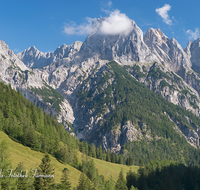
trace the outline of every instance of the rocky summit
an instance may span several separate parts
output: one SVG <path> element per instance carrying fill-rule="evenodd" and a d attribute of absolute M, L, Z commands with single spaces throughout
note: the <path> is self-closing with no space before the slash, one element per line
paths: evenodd
<path fill-rule="evenodd" d="M 152 52 L 159 58 L 159 62 L 163 64 L 167 67 L 176 72 L 178 72 L 182 67 L 187 68 L 191 68 L 191 64 L 190 60 L 180 45 L 174 38 L 170 39 L 164 35 L 160 29 L 154 29 L 150 28 L 146 33 L 144 36 L 144 41 Z"/>
<path fill-rule="evenodd" d="M 77 41 L 72 44 L 68 46 L 65 44 L 64 44 L 60 47 L 59 47 L 53 52 L 44 53 L 39 51 L 35 46 L 32 46 L 26 50 L 22 52 L 18 53 L 18 57 L 26 64 L 26 66 L 34 68 L 39 68 L 44 67 L 52 63 L 53 62 L 55 62 L 67 57 L 71 56 L 75 53 L 79 51 L 82 44 L 82 42 L 78 41 Z"/>
<path fill-rule="evenodd" d="M 102 24 L 107 18 L 101 18 L 93 22 L 93 29 L 84 42 L 75 42 L 69 46 L 64 44 L 53 52 L 46 53 L 40 52 L 34 45 L 16 56 L 4 41 L 0 41 L 0 80 L 7 84 L 10 83 L 12 87 L 21 91 L 23 95 L 50 114 L 56 114 L 58 118 L 72 134 L 76 134 L 79 138 L 94 144 L 112 152 L 120 152 L 128 142 L 136 142 L 140 141 L 151 142 L 154 140 L 161 141 L 169 136 L 169 133 L 182 137 L 192 146 L 199 148 L 199 125 L 198 120 L 200 116 L 200 69 L 200 50 L 199 48 L 200 38 L 190 43 L 184 50 L 175 38 L 170 39 L 159 29 L 149 29 L 144 36 L 142 30 L 138 27 L 134 21 L 130 20 L 131 26 L 129 31 L 124 33 L 108 34 L 101 32 L 100 28 Z"/>
<path fill-rule="evenodd" d="M 200 61 L 200 38 L 196 39 L 195 41 L 191 42 L 192 41 L 188 42 L 188 43 L 187 47 L 184 49 L 190 59 L 190 60 L 192 64 L 192 69 L 198 73 L 200 73 L 199 63 Z"/>
<path fill-rule="evenodd" d="M 131 31 L 127 34 L 113 34 L 115 35 L 110 34 L 106 35 L 98 32 L 99 30 L 97 26 L 101 25 L 102 20 L 106 19 L 104 18 L 95 21 L 94 25 L 96 29 L 96 31 L 92 33 L 87 37 L 80 50 L 80 52 L 93 52 L 101 54 L 104 56 L 104 59 L 111 60 L 115 60 L 123 64 L 130 64 L 136 62 L 143 62 L 147 63 L 158 60 L 156 56 L 152 54 L 150 50 L 144 42 L 143 38 L 143 34 L 142 30 L 138 27 L 134 21 L 131 21 L 131 26 L 132 24 Z"/>

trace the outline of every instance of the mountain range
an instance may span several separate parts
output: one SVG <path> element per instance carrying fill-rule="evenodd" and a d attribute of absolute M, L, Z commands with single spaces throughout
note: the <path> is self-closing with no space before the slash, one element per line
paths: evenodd
<path fill-rule="evenodd" d="M 25 97 L 36 105 L 41 107 L 48 113 L 57 115 L 58 121 L 63 123 L 66 128 L 74 135 L 76 134 L 79 138 L 94 144 L 112 152 L 118 152 L 122 151 L 127 142 L 145 141 L 149 142 L 156 139 L 158 141 L 167 138 L 172 131 L 182 137 L 193 147 L 198 148 L 200 133 L 199 128 L 200 106 L 200 37 L 193 42 L 189 41 L 187 47 L 183 49 L 179 43 L 173 38 L 170 39 L 162 33 L 161 29 L 154 29 L 150 28 L 145 35 L 135 22 L 131 20 L 132 26 L 132 30 L 127 33 L 115 34 L 103 34 L 95 30 L 87 37 L 83 43 L 78 41 L 68 46 L 64 44 L 53 52 L 45 53 L 39 51 L 33 46 L 16 55 L 13 52 L 5 42 L 0 41 L 0 80 L 7 84 L 11 84 L 12 88 L 20 90 Z M 96 20 L 93 26 L 100 26 L 104 18 Z M 166 125 L 161 121 L 166 121 Z"/>

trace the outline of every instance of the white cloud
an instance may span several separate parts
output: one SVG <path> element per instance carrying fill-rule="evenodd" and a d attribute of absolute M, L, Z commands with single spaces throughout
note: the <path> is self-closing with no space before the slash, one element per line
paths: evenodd
<path fill-rule="evenodd" d="M 126 34 L 130 33 L 130 32 L 133 28 L 132 21 L 124 14 L 119 12 L 121 11 L 118 10 L 116 10 L 112 12 L 109 17 L 104 20 L 101 24 L 100 28 L 100 32 L 103 34 L 108 34 L 112 35 L 121 34 Z"/>
<path fill-rule="evenodd" d="M 164 22 L 169 25 L 172 25 L 172 21 L 169 16 L 168 13 L 168 12 L 171 8 L 172 7 L 168 4 L 165 4 L 164 6 L 155 10 L 156 12 L 157 13 L 162 17 Z"/>
<path fill-rule="evenodd" d="M 105 20 L 94 25 L 92 25 L 92 22 L 97 19 L 89 18 L 90 17 L 87 18 L 85 23 L 78 25 L 75 24 L 77 23 L 72 22 L 69 24 L 65 23 L 64 28 L 64 33 L 70 35 L 84 35 L 89 34 L 94 31 L 103 34 L 111 35 L 124 34 L 128 34 L 133 28 L 132 22 L 124 13 L 120 13 L 120 11 L 118 10 L 114 10 L 116 11 L 111 12 L 109 16 L 110 17 L 106 17 Z"/>
<path fill-rule="evenodd" d="M 86 22 L 82 24 L 78 25 L 77 26 L 75 22 L 67 23 L 64 24 L 64 31 L 62 31 L 66 34 L 71 35 L 86 35 L 90 33 L 92 29 L 92 23 L 95 19 L 88 17 L 86 18 Z"/>
<path fill-rule="evenodd" d="M 196 28 L 194 32 L 191 30 L 187 30 L 186 33 L 189 37 L 190 40 L 195 40 L 200 36 L 199 29 L 200 28 Z"/>

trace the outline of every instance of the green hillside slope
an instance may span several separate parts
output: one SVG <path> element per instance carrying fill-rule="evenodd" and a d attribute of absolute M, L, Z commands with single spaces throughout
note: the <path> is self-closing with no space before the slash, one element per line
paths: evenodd
<path fill-rule="evenodd" d="M 8 149 L 13 169 L 15 169 L 20 162 L 22 162 L 24 166 L 25 169 L 29 171 L 38 167 L 44 155 L 44 153 L 32 150 L 28 147 L 23 146 L 19 143 L 15 142 L 8 137 L 4 132 L 0 131 L 0 144 L 2 140 L 6 140 L 6 141 L 8 145 Z M 122 167 L 125 175 L 128 171 L 129 171 L 130 167 L 123 165 L 115 164 L 101 160 L 93 158 L 96 168 L 98 169 L 99 175 L 104 175 L 105 179 L 108 180 L 112 176 L 115 181 L 117 180 L 119 173 Z M 56 183 L 59 183 L 62 175 L 62 171 L 66 166 L 69 170 L 69 179 L 72 185 L 72 187 L 76 187 L 78 184 L 79 177 L 81 173 L 80 171 L 68 164 L 63 164 L 59 162 L 53 157 L 51 155 L 51 162 L 53 166 L 55 169 L 55 179 Z M 140 168 L 136 166 L 131 166 L 132 171 L 138 172 L 136 171 Z M 82 153 L 78 152 L 78 157 L 81 162 L 82 157 Z M 89 156 L 88 159 L 90 159 Z"/>
<path fill-rule="evenodd" d="M 10 157 L 14 170 L 21 161 L 26 170 L 30 170 L 38 167 L 45 153 L 51 154 L 52 164 L 55 169 L 55 179 L 57 184 L 61 177 L 64 167 L 68 168 L 70 172 L 69 176 L 73 186 L 77 186 L 80 174 L 84 169 L 82 163 L 82 154 L 79 150 L 81 144 L 78 139 L 72 136 L 65 130 L 63 125 L 58 123 L 55 118 L 43 112 L 42 109 L 37 107 L 22 96 L 22 94 L 18 91 L 13 90 L 10 85 L 8 86 L 0 82 L 0 137 L 1 141 L 4 139 L 8 142 Z M 130 169 L 127 166 L 109 163 L 101 160 L 94 159 L 94 164 L 98 171 L 99 175 L 103 175 L 106 180 L 110 180 L 111 175 L 116 181 L 121 167 L 126 172 Z M 133 170 L 137 171 L 137 167 L 132 166 Z M 86 160 L 92 160 L 88 155 Z"/>
<path fill-rule="evenodd" d="M 20 162 L 22 162 L 24 166 L 25 169 L 29 171 L 32 169 L 37 169 L 41 162 L 41 160 L 44 156 L 44 153 L 32 150 L 28 147 L 26 147 L 19 143 L 15 142 L 8 137 L 4 132 L 0 131 L 0 144 L 2 140 L 6 140 L 6 141 L 8 145 L 8 150 L 12 164 L 13 169 L 15 169 Z M 54 177 L 57 184 L 58 182 L 59 184 L 62 173 L 62 171 L 66 166 L 69 170 L 69 177 L 72 184 L 72 186 L 76 186 L 78 184 L 78 180 L 81 173 L 81 172 L 76 169 L 68 164 L 66 164 L 66 165 L 59 162 L 52 156 L 51 155 L 51 160 L 52 164 L 55 169 L 55 173 Z"/>

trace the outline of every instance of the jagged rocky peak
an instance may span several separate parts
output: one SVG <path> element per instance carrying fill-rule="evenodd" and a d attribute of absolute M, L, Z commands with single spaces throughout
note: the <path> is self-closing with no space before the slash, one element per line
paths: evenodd
<path fill-rule="evenodd" d="M 83 43 L 84 42 L 78 41 L 76 41 L 70 45 L 71 48 L 76 49 L 79 51 Z"/>
<path fill-rule="evenodd" d="M 39 51 L 35 46 L 34 46 L 32 46 L 28 48 L 27 51 L 36 51 L 34 52 Z"/>
<path fill-rule="evenodd" d="M 35 57 L 39 57 L 38 58 L 45 55 L 46 54 L 38 50 L 35 46 L 31 46 L 31 47 L 27 49 L 27 53 L 31 56 Z"/>
<path fill-rule="evenodd" d="M 154 54 L 158 57 L 159 61 L 160 62 L 167 67 L 178 73 L 183 67 L 186 68 L 191 68 L 191 64 L 190 60 L 188 56 L 184 51 L 179 43 L 173 38 L 170 39 L 162 33 L 160 29 L 154 29 L 150 28 L 150 30 L 149 28 L 144 36 L 144 41 L 146 44 Z"/>
<path fill-rule="evenodd" d="M 63 56 L 65 53 L 65 49 L 66 51 L 67 46 L 68 45 L 64 44 L 60 47 L 56 47 L 58 48 L 54 51 L 54 55 L 61 56 Z"/>
<path fill-rule="evenodd" d="M 0 40 L 0 48 L 1 52 L 3 50 L 9 49 L 8 45 L 4 42 L 5 41 Z"/>
<path fill-rule="evenodd" d="M 9 49 L 9 47 L 4 41 L 0 40 L 0 53 L 2 56 L 6 56 L 13 57 L 11 56 L 15 55 L 13 51 Z"/>
<path fill-rule="evenodd" d="M 16 64 L 22 71 L 27 70 L 27 68 L 24 64 L 17 56 L 9 47 L 4 41 L 0 40 L 0 60 L 1 64 L 2 64 L 0 68 L 1 68 L 1 73 L 2 73 L 5 71 L 3 70 L 7 68 L 8 65 L 9 67 L 12 62 L 12 64 Z"/>
<path fill-rule="evenodd" d="M 43 54 L 44 53 L 40 51 L 34 46 L 32 46 L 30 47 L 24 51 L 19 53 L 18 54 L 18 58 L 20 56 L 21 57 L 25 55 L 25 54 L 29 54 L 31 56 L 35 55 L 33 56 L 35 56 L 39 54 Z"/>
<path fill-rule="evenodd" d="M 30 87 L 31 86 L 36 87 L 34 86 L 41 87 L 43 84 L 42 79 L 34 74 L 30 69 L 25 66 L 25 65 L 12 50 L 11 51 L 9 47 L 5 42 L 1 41 L 0 42 L 0 69 L 1 67 L 0 76 L 0 81 L 2 81 L 6 84 L 11 84 L 12 88 L 21 90 L 24 88 Z"/>
<path fill-rule="evenodd" d="M 192 42 L 193 41 L 189 41 L 187 45 L 188 46 L 184 48 L 185 53 L 187 54 L 189 58 L 191 58 L 191 54 L 190 50 Z"/>
<path fill-rule="evenodd" d="M 57 115 L 57 118 L 59 122 L 61 122 L 63 117 L 65 121 L 73 122 L 74 117 L 73 116 L 73 111 L 71 107 L 71 106 L 67 100 L 63 100 L 59 101 L 60 113 L 52 103 L 45 100 L 44 102 L 44 96 L 40 93 L 36 93 L 33 89 L 37 88 L 38 90 L 44 88 L 48 89 L 51 91 L 52 89 L 47 85 L 45 85 L 43 79 L 41 78 L 41 74 L 39 69 L 31 69 L 26 67 L 25 65 L 12 50 L 9 49 L 8 45 L 4 42 L 0 40 L 0 69 L 1 67 L 0 74 L 0 81 L 3 81 L 6 85 L 11 84 L 12 88 L 21 91 L 24 97 L 25 97 L 30 101 L 31 101 L 36 105 L 42 107 L 44 111 L 48 113 L 53 115 Z M 26 50 L 28 51 L 38 53 L 39 51 L 33 46 Z M 51 95 L 52 96 L 48 95 L 48 98 L 56 98 Z M 67 125 L 64 126 L 67 127 Z"/>
<path fill-rule="evenodd" d="M 102 19 L 97 19 L 93 24 L 93 29 L 91 33 L 86 39 L 81 48 L 80 52 L 86 52 L 90 53 L 94 52 L 104 56 L 105 59 L 112 60 L 112 59 L 118 61 L 118 62 L 128 64 L 126 63 L 141 62 L 149 62 L 156 61 L 158 60 L 155 55 L 151 53 L 151 52 L 143 40 L 143 33 L 142 31 L 136 24 L 133 20 L 129 20 L 129 22 L 127 25 L 127 29 L 128 30 L 115 32 L 115 31 L 111 32 L 107 31 L 106 28 L 106 24 L 110 22 L 109 21 L 108 18 L 100 18 Z"/>
<path fill-rule="evenodd" d="M 200 73 L 200 38 L 197 38 L 196 40 L 192 42 L 190 41 L 185 49 L 184 49 L 186 53 L 187 53 L 190 58 L 192 65 L 192 69 L 197 72 Z"/>
<path fill-rule="evenodd" d="M 79 52 L 80 49 L 83 43 L 79 41 L 76 41 L 70 45 L 63 44 L 62 46 L 57 48 L 54 52 L 54 56 L 59 57 L 61 59 L 72 55 L 78 52 Z"/>
<path fill-rule="evenodd" d="M 168 38 L 169 37 L 165 36 L 163 32 L 159 29 L 157 29 L 149 28 L 146 33 L 144 37 L 144 40 L 145 42 L 148 46 L 149 47 L 152 49 L 153 44 L 160 44 L 164 42 L 167 42 Z"/>
<path fill-rule="evenodd" d="M 26 50 L 19 53 L 18 52 L 18 57 L 29 67 L 37 68 L 44 67 L 51 64 L 53 62 L 58 61 L 66 57 L 67 57 L 71 56 L 79 51 L 81 47 L 82 43 L 83 42 L 77 41 L 69 45 L 64 44 L 60 47 L 59 47 L 53 52 L 44 53 L 40 51 L 34 46 L 32 46 L 27 49 Z"/>
<path fill-rule="evenodd" d="M 48 56 L 44 53 L 38 50 L 35 46 L 32 46 L 27 49 L 17 54 L 18 57 L 24 62 L 26 66 L 35 68 L 40 67 L 46 66 L 46 58 L 50 57 L 49 56 L 48 54 Z"/>

